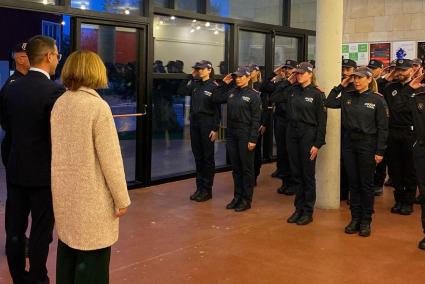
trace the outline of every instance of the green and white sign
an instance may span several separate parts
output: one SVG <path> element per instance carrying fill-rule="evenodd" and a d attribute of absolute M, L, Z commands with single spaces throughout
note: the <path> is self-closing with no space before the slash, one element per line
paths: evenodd
<path fill-rule="evenodd" d="M 347 44 L 343 44 L 342 47 L 342 56 L 346 59 L 350 59 L 356 61 L 358 65 L 367 65 L 369 60 L 369 47 L 368 43 L 351 43 Z"/>

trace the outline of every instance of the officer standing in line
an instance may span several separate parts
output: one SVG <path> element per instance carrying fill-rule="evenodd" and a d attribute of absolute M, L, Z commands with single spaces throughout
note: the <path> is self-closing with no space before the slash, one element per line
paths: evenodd
<path fill-rule="evenodd" d="M 269 97 L 266 93 L 261 93 L 260 90 L 262 85 L 262 81 L 260 69 L 258 65 L 254 64 L 251 64 L 246 67 L 250 70 L 251 83 L 250 87 L 257 92 L 260 97 L 261 101 L 261 118 L 260 127 L 258 130 L 259 133 L 256 145 L 255 152 L 254 164 L 255 180 L 254 185 L 257 186 L 257 179 L 260 173 L 261 168 L 263 159 L 262 155 L 262 151 L 263 139 L 265 134 L 268 130 L 268 128 L 271 122 L 271 111 L 269 108 L 270 104 Z"/>
<path fill-rule="evenodd" d="M 2 91 L 4 88 L 18 79 L 25 76 L 28 72 L 30 68 L 30 65 L 28 57 L 26 53 L 26 43 L 19 43 L 14 49 L 12 53 L 13 58 L 15 63 L 15 72 L 8 78 L 0 91 L 0 105 L 2 98 Z M 7 167 L 6 163 L 9 150 L 10 146 L 9 143 L 10 143 L 7 133 L 2 142 L 1 149 L 2 161 L 5 167 Z"/>
<path fill-rule="evenodd" d="M 288 116 L 289 121 L 286 136 L 291 172 L 291 182 L 296 194 L 294 205 L 295 205 L 295 211 L 287 220 L 288 223 L 295 223 L 298 225 L 307 225 L 313 221 L 313 214 L 316 197 L 316 189 L 315 170 L 316 158 L 319 150 L 325 143 L 327 115 L 326 108 L 324 104 L 325 96 L 317 87 L 313 70 L 313 66 L 307 62 L 302 62 L 297 67 L 293 75 L 288 78 L 288 83 L 292 85 L 281 92 L 275 92 L 271 98 L 272 101 L 278 103 L 287 102 Z"/>
<path fill-rule="evenodd" d="M 382 61 L 375 59 L 371 59 L 367 67 L 372 71 L 373 77 L 377 84 L 379 94 L 383 94 L 384 89 L 389 82 L 382 76 L 384 65 Z M 385 180 L 387 173 L 387 165 L 386 160 L 384 154 L 384 158 L 381 162 L 377 164 L 374 177 L 374 192 L 376 196 L 381 196 L 383 193 L 383 188 Z"/>
<path fill-rule="evenodd" d="M 392 213 L 404 215 L 410 215 L 413 211 L 413 206 L 417 185 L 414 167 L 412 146 L 415 141 L 415 129 L 413 125 L 413 118 L 411 113 L 407 108 L 396 107 L 400 105 L 408 105 L 411 89 L 409 85 L 414 74 L 412 60 L 406 59 L 397 59 L 395 70 L 395 80 L 386 86 L 384 92 L 384 96 L 387 102 L 390 112 L 389 125 L 389 132 L 387 153 L 389 172 L 395 189 L 394 192 L 395 205 L 390 209 Z"/>
<path fill-rule="evenodd" d="M 373 177 L 376 165 L 382 161 L 386 145 L 388 130 L 388 109 L 382 96 L 376 93 L 377 89 L 376 82 L 373 78 L 372 70 L 367 67 L 358 67 L 352 75 L 356 91 L 343 93 L 337 98 L 338 92 L 331 92 L 326 101 L 327 108 L 341 108 L 342 112 L 342 124 L 346 135 L 342 145 L 342 154 L 349 181 L 350 191 L 350 206 L 352 219 L 348 226 L 345 227 L 345 233 L 350 234 L 359 233 L 360 236 L 368 237 L 371 232 L 370 225 L 372 218 L 374 198 L 373 183 Z"/>
<path fill-rule="evenodd" d="M 416 132 L 416 140 L 413 145 L 413 151 L 417 180 L 420 194 L 418 199 L 421 206 L 421 218 L 423 231 L 425 234 L 425 161 L 425 88 L 424 79 L 425 75 L 422 74 L 411 81 L 410 86 L 411 90 L 406 89 L 407 92 L 411 94 L 411 100 L 410 98 L 409 108 L 412 112 L 414 124 Z M 423 250 L 425 250 L 425 237 L 419 243 L 418 247 Z M 406 108 L 406 105 L 402 104 L 394 106 L 397 107 Z"/>
<path fill-rule="evenodd" d="M 228 209 L 233 209 L 237 212 L 244 211 L 250 209 L 253 195 L 254 181 L 254 152 L 258 136 L 258 131 L 260 127 L 261 105 L 260 97 L 256 91 L 249 87 L 250 77 L 250 70 L 245 67 L 240 67 L 236 72 L 229 74 L 223 79 L 223 83 L 214 91 L 212 96 L 213 102 L 222 104 L 227 103 L 228 110 L 227 125 L 227 142 L 226 144 L 233 170 L 234 190 L 234 197 L 230 203 L 225 207 Z M 236 87 L 231 82 L 235 81 Z"/>
<path fill-rule="evenodd" d="M 340 84 L 332 89 L 329 96 L 336 94 L 337 95 L 341 93 L 345 95 L 350 92 L 354 92 L 355 89 L 351 75 L 352 75 L 357 67 L 357 63 L 350 59 L 343 59 L 342 61 L 341 76 L 342 80 Z M 340 200 L 348 200 L 349 196 L 349 188 L 347 174 L 347 170 L 344 163 L 344 159 L 341 155 L 340 183 Z M 344 139 L 349 139 L 345 135 L 345 130 L 343 125 L 341 128 L 341 145 L 345 144 L 344 143 Z"/>
<path fill-rule="evenodd" d="M 197 176 L 196 177 L 196 190 L 189 198 L 198 202 L 203 202 L 212 198 L 212 189 L 215 170 L 214 150 L 214 143 L 218 136 L 219 125 L 220 121 L 218 105 L 212 101 L 212 93 L 219 86 L 213 79 L 214 73 L 211 62 L 203 60 L 193 65 L 192 79 L 179 90 L 180 95 L 191 96 L 190 113 L 190 134 L 192 151 L 195 159 Z"/>

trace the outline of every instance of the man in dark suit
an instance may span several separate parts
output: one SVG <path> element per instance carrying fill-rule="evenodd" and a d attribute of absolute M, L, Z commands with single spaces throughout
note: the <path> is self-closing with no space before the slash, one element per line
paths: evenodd
<path fill-rule="evenodd" d="M 26 50 L 31 66 L 29 73 L 24 77 L 5 87 L 1 106 L 0 119 L 1 124 L 10 140 L 11 147 L 8 155 L 6 173 L 9 187 L 6 205 L 6 252 L 10 273 L 15 283 L 49 283 L 46 265 L 49 247 L 52 240 L 52 234 L 54 223 L 50 182 L 51 156 L 50 127 L 50 112 L 57 98 L 64 92 L 64 88 L 50 80 L 50 75 L 54 75 L 56 68 L 61 57 L 54 40 L 48 37 L 40 36 L 35 36 L 27 43 Z M 29 260 L 30 268 L 28 272 L 25 271 L 25 232 L 27 228 L 27 222 L 30 212 L 32 221 L 29 239 Z"/>

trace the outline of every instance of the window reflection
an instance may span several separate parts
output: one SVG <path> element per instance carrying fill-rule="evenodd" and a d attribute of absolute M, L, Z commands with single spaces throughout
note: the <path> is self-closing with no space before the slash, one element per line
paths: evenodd
<path fill-rule="evenodd" d="M 143 15 L 143 0 L 71 0 L 71 7 L 83 10 L 91 10 L 96 11 L 116 14 L 131 15 Z"/>
<path fill-rule="evenodd" d="M 286 60 L 290 59 L 293 60 L 297 60 L 298 58 L 298 40 L 299 39 L 295 38 L 280 36 L 276 36 L 275 41 L 275 50 L 274 63 L 275 67 L 276 67 L 281 64 Z"/>
<path fill-rule="evenodd" d="M 312 30 L 316 30 L 316 10 L 317 0 L 291 0 L 291 9 L 290 26 L 295 28 L 299 28 Z"/>

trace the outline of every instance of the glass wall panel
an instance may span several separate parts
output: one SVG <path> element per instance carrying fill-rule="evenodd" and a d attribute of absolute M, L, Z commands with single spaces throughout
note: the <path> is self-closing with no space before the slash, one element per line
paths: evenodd
<path fill-rule="evenodd" d="M 308 36 L 308 60 L 315 60 L 316 46 L 316 37 L 314 36 Z"/>
<path fill-rule="evenodd" d="M 107 101 L 111 108 L 113 115 L 124 114 L 133 114 L 137 112 L 137 80 L 138 76 L 137 63 L 138 33 L 137 29 L 101 25 L 85 24 L 81 24 L 81 49 L 90 50 L 98 53 L 106 65 L 109 82 L 109 88 L 98 91 L 102 98 Z M 136 117 L 127 117 L 125 118 L 115 118 L 115 122 L 119 137 L 127 181 L 135 181 L 136 149 Z"/>
<path fill-rule="evenodd" d="M 152 168 L 151 173 L 152 180 L 194 171 L 195 165 L 190 143 L 190 123 L 189 119 L 190 97 L 180 96 L 177 91 L 179 87 L 187 83 L 187 79 L 182 79 L 181 74 L 190 74 L 194 63 L 203 59 L 211 61 L 216 73 L 220 73 L 220 66 L 224 75 L 227 71 L 227 57 L 225 45 L 228 27 L 227 25 L 163 16 L 155 16 L 154 23 L 154 56 L 155 60 L 153 68 L 154 76 L 152 99 L 153 103 L 152 110 Z M 226 165 L 226 153 L 224 139 L 224 125 L 220 130 L 220 140 L 215 143 L 216 151 L 216 166 Z M 167 78 L 155 78 L 155 75 L 160 73 L 167 74 Z"/>
<path fill-rule="evenodd" d="M 274 66 L 276 67 L 284 62 L 284 61 L 289 59 L 294 60 L 298 60 L 298 39 L 296 38 L 281 36 L 276 36 L 275 39 L 275 45 Z"/>
<path fill-rule="evenodd" d="M 58 0 L 17 0 L 17 2 L 29 2 L 38 3 L 46 5 L 57 5 Z"/>
<path fill-rule="evenodd" d="M 283 24 L 282 23 L 283 9 L 283 0 L 269 0 L 265 1 L 251 0 L 209 0 L 210 10 L 209 8 L 209 13 L 215 15 L 226 17 L 242 19 L 264 23 L 279 25 Z"/>
<path fill-rule="evenodd" d="M 90 10 L 109 13 L 127 15 L 143 15 L 143 0 L 71 0 L 71 7 L 83 10 Z"/>
<path fill-rule="evenodd" d="M 169 6 L 169 2 L 171 1 L 167 0 L 154 0 L 154 5 L 157 7 L 168 8 Z"/>
<path fill-rule="evenodd" d="M 238 65 L 242 66 L 250 64 L 258 64 L 263 71 L 265 64 L 265 58 L 266 34 L 262 33 L 243 31 L 239 31 L 239 50 Z"/>
<path fill-rule="evenodd" d="M 199 1 L 197 0 L 179 0 L 177 1 L 176 2 L 176 9 L 180 10 L 184 10 L 188 11 L 197 12 L 198 10 L 198 5 Z"/>
<path fill-rule="evenodd" d="M 317 0 L 291 0 L 291 7 L 290 26 L 295 28 L 299 28 L 312 30 L 316 30 L 316 6 Z"/>

